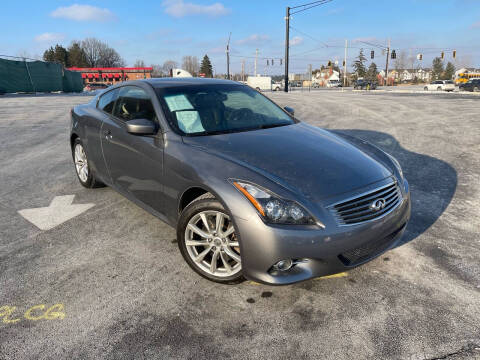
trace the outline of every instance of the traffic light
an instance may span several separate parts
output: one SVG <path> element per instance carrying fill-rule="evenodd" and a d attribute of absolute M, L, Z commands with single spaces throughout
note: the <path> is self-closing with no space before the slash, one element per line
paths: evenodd
<path fill-rule="evenodd" d="M 444 53 L 442 50 L 441 54 L 441 58 L 443 61 L 444 57 Z"/>
<path fill-rule="evenodd" d="M 417 57 L 417 58 L 420 62 L 423 58 L 423 54 L 418 54 Z"/>
<path fill-rule="evenodd" d="M 267 58 L 267 66 L 269 66 L 269 60 Z"/>
<path fill-rule="evenodd" d="M 272 67 L 274 64 L 274 59 L 272 59 L 271 61 Z"/>
<path fill-rule="evenodd" d="M 280 59 L 280 65 L 282 65 L 282 59 Z"/>
<path fill-rule="evenodd" d="M 372 49 L 371 54 L 371 59 L 374 59 L 374 52 Z"/>
<path fill-rule="evenodd" d="M 453 50 L 453 57 L 455 60 L 456 56 L 456 50 Z"/>
<path fill-rule="evenodd" d="M 392 50 L 391 55 L 391 59 L 396 59 L 396 51 L 394 50 Z"/>
<path fill-rule="evenodd" d="M 345 59 L 344 61 L 343 59 L 342 65 L 344 68 L 346 64 Z"/>
<path fill-rule="evenodd" d="M 326 66 L 331 67 L 332 64 L 331 61 L 328 61 L 328 65 Z"/>

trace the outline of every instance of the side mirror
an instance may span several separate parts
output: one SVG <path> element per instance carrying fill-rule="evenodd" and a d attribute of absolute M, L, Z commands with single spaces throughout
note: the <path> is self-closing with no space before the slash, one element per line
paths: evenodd
<path fill-rule="evenodd" d="M 293 108 L 286 106 L 284 108 L 285 112 L 286 111 L 292 115 L 293 116 L 295 112 Z"/>
<path fill-rule="evenodd" d="M 127 122 L 126 123 L 127 132 L 131 134 L 138 135 L 151 135 L 155 133 L 155 126 L 154 122 L 151 121 L 146 119 L 135 119 Z"/>

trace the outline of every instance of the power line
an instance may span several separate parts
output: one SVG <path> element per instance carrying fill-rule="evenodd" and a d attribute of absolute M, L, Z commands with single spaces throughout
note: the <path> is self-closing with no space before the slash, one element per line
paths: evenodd
<path fill-rule="evenodd" d="M 296 14 L 310 9 L 330 2 L 333 0 L 320 0 L 318 1 L 317 1 L 301 5 L 289 8 L 292 9 L 294 9 L 303 7 L 303 8 L 294 12 L 291 12 L 290 15 Z"/>

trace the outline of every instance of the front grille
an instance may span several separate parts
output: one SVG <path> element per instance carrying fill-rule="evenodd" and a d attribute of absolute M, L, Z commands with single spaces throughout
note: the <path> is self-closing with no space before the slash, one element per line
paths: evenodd
<path fill-rule="evenodd" d="M 349 199 L 329 206 L 330 210 L 340 225 L 352 225 L 379 218 L 394 210 L 402 201 L 402 196 L 399 188 L 396 182 L 390 184 L 361 195 L 352 199 Z M 378 207 L 379 203 L 382 207 Z"/>
<path fill-rule="evenodd" d="M 344 265 L 349 266 L 355 266 L 369 259 L 382 253 L 390 247 L 395 238 L 403 229 L 406 225 L 406 222 L 398 229 L 389 235 L 384 238 L 380 240 L 373 240 L 369 242 L 362 244 L 362 246 L 341 253 L 338 257 Z"/>

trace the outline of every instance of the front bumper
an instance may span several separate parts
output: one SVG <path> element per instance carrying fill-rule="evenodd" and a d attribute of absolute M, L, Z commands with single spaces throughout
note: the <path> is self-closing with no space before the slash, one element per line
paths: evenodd
<path fill-rule="evenodd" d="M 352 226 L 327 226 L 324 230 L 317 227 L 294 226 L 290 225 L 278 226 L 267 225 L 258 217 L 246 220 L 235 216 L 235 222 L 240 238 L 243 274 L 246 278 L 263 283 L 277 285 L 284 285 L 306 280 L 317 277 L 329 275 L 348 270 L 367 262 L 396 246 L 404 232 L 410 216 L 411 207 L 408 183 L 405 179 L 405 192 L 403 196 L 403 202 L 393 211 L 386 216 L 376 220 Z M 286 272 L 272 270 L 273 265 L 283 259 L 302 260 Z M 348 254 L 360 255 L 352 261 Z"/>

